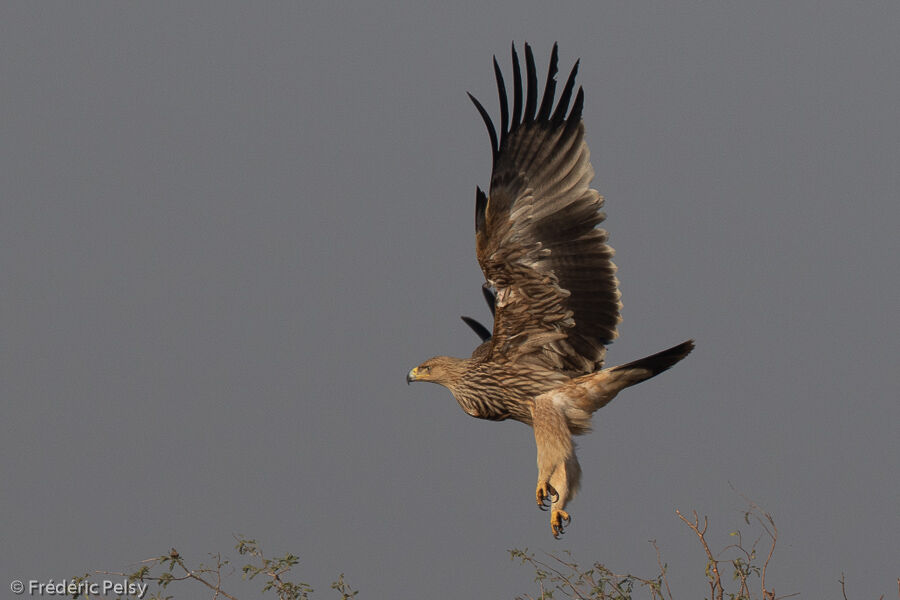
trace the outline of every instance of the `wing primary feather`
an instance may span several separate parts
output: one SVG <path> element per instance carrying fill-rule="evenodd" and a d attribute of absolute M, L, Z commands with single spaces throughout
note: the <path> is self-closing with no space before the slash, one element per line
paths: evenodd
<path fill-rule="evenodd" d="M 556 123 L 562 122 L 565 119 L 568 109 L 580 61 L 579 59 L 575 64 L 568 78 L 562 93 L 560 97 L 559 102 L 551 120 Z"/>
<path fill-rule="evenodd" d="M 486 302 L 492 315 L 495 315 L 496 307 L 496 297 L 494 291 L 489 283 L 484 283 L 482 286 L 482 292 Z"/>
<path fill-rule="evenodd" d="M 461 319 L 478 335 L 482 342 L 490 340 L 492 336 L 491 332 L 483 325 L 475 319 L 465 316 L 461 316 Z"/>
<path fill-rule="evenodd" d="M 493 62 L 500 103 L 500 142 L 501 144 L 508 130 L 509 121 L 508 100 L 504 81 L 501 70 L 495 56 Z"/>
<path fill-rule="evenodd" d="M 584 97 L 583 90 L 580 86 L 571 111 L 569 114 L 566 124 L 565 130 L 563 135 L 565 136 L 580 124 L 581 120 Z"/>
<path fill-rule="evenodd" d="M 556 78 L 558 67 L 558 44 L 554 43 L 551 54 L 546 83 L 542 101 L 537 117 L 537 121 L 544 121 L 549 118 L 552 108 L 555 94 Z"/>
<path fill-rule="evenodd" d="M 537 78 L 535 64 L 533 54 L 530 45 L 526 43 L 525 48 L 526 61 L 527 91 L 526 105 L 523 117 L 523 122 L 529 122 L 534 120 L 535 112 L 537 101 Z"/>
<path fill-rule="evenodd" d="M 513 113 L 510 125 L 510 131 L 520 124 L 522 112 L 522 79 L 520 65 L 517 53 L 513 43 L 511 52 L 513 65 L 514 93 Z"/>
<path fill-rule="evenodd" d="M 476 234 L 483 232 L 485 227 L 485 212 L 487 204 L 487 197 L 480 187 L 476 187 L 476 199 L 475 224 Z"/>
<path fill-rule="evenodd" d="M 488 131 L 490 139 L 493 159 L 496 160 L 499 151 L 499 147 L 497 133 L 490 117 L 486 110 L 481 104 L 471 93 L 467 93 L 469 97 L 482 117 Z"/>

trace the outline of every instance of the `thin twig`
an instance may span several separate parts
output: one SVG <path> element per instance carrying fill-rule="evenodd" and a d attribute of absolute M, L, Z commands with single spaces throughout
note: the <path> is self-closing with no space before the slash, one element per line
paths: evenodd
<path fill-rule="evenodd" d="M 692 524 L 680 511 L 676 509 L 676 513 L 680 519 L 688 525 L 695 533 L 698 537 L 712 567 L 714 575 L 714 579 L 710 581 L 711 593 L 718 600 L 723 600 L 724 589 L 721 582 L 721 577 L 718 568 L 718 562 L 712 553 L 705 538 L 705 533 L 708 527 L 708 518 L 704 516 L 704 524 L 701 530 L 699 523 L 699 517 L 696 511 L 692 511 L 694 519 Z"/>
<path fill-rule="evenodd" d="M 673 600 L 667 577 L 667 569 L 663 565 L 661 561 L 661 553 L 659 548 L 655 540 L 651 540 L 651 543 L 654 548 L 656 552 L 657 562 L 660 569 L 661 576 L 664 584 L 665 584 L 666 593 L 669 599 L 669 600 Z"/>
<path fill-rule="evenodd" d="M 180 577 L 174 575 L 167 581 L 184 581 L 189 579 L 193 579 L 200 582 L 214 591 L 216 595 L 220 594 L 230 600 L 238 600 L 237 598 L 229 594 L 217 586 L 215 586 L 187 569 L 182 564 L 180 565 L 186 574 Z M 103 571 L 94 571 L 95 574 L 112 575 L 124 577 L 129 577 L 130 573 Z M 141 579 L 159 583 L 160 577 L 146 576 Z M 157 562 L 157 559 L 148 559 L 140 562 Z"/>
<path fill-rule="evenodd" d="M 579 598 L 583 600 L 589 600 L 581 594 L 575 585 L 571 582 L 569 578 L 557 569 L 542 561 L 536 561 L 536 563 L 547 568 L 554 573 L 568 585 L 576 595 Z M 572 566 L 566 563 L 557 557 L 551 554 L 549 556 L 567 567 L 572 568 Z"/>

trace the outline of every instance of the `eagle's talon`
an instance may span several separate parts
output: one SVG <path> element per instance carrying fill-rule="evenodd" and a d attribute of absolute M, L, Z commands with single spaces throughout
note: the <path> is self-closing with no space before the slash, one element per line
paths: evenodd
<path fill-rule="evenodd" d="M 557 509 L 553 511 L 551 518 L 551 528 L 555 539 L 560 539 L 561 535 L 565 533 L 565 529 L 571 522 L 571 516 L 565 511 Z"/>
<path fill-rule="evenodd" d="M 543 511 L 546 511 L 552 507 L 552 503 L 557 501 L 559 499 L 559 495 L 555 489 L 547 482 L 539 483 L 536 490 L 536 498 L 539 509 Z M 556 500 L 551 498 L 555 496 Z"/>

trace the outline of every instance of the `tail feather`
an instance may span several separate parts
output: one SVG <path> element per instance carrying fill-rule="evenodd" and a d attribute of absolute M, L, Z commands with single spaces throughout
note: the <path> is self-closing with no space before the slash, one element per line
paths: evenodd
<path fill-rule="evenodd" d="M 689 340 L 666 350 L 660 352 L 626 364 L 613 367 L 610 371 L 635 371 L 639 370 L 647 372 L 646 376 L 641 377 L 632 383 L 636 383 L 652 377 L 670 368 L 685 357 L 693 350 L 695 345 L 693 340 Z"/>
<path fill-rule="evenodd" d="M 606 369 L 574 379 L 562 386 L 554 393 L 567 400 L 569 405 L 566 411 L 570 429 L 574 434 L 581 434 L 589 431 L 591 414 L 608 404 L 620 391 L 650 378 L 670 368 L 689 354 L 695 346 L 692 339 L 678 345 L 650 356 L 626 364 Z"/>

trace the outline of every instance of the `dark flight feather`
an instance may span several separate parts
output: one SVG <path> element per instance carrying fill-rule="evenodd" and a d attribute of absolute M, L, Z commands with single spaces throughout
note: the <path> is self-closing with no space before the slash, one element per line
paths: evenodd
<path fill-rule="evenodd" d="M 525 43 L 526 68 L 527 84 L 526 90 L 527 96 L 525 109 L 522 122 L 527 123 L 534 120 L 536 104 L 537 104 L 537 80 L 536 69 L 533 54 L 530 45 Z"/>
<path fill-rule="evenodd" d="M 482 285 L 482 293 L 488 306 L 492 316 L 494 316 L 496 311 L 496 296 L 495 292 L 488 282 Z"/>
<path fill-rule="evenodd" d="M 492 149 L 492 155 L 495 160 L 499 150 L 499 144 L 497 134 L 492 121 L 487 111 L 475 97 L 470 93 L 466 93 L 474 104 L 482 118 L 488 131 Z"/>
<path fill-rule="evenodd" d="M 495 76 L 500 100 L 500 114 L 501 116 L 500 131 L 501 138 L 505 136 L 509 125 L 509 114 L 508 103 L 505 85 L 501 70 L 495 56 L 493 62 L 495 72 Z"/>
<path fill-rule="evenodd" d="M 486 327 L 476 320 L 470 317 L 462 316 L 461 319 L 478 335 L 482 342 L 487 341 L 493 337 L 491 333 Z"/>
<path fill-rule="evenodd" d="M 548 119 L 551 111 L 554 99 L 558 61 L 558 45 L 554 43 L 551 55 L 543 98 L 537 117 L 537 121 L 544 121 Z"/>
<path fill-rule="evenodd" d="M 476 254 L 490 286 L 497 290 L 490 361 L 514 361 L 527 356 L 549 368 L 575 374 L 592 372 L 603 364 L 606 346 L 616 338 L 621 306 L 612 249 L 607 245 L 607 233 L 598 226 L 603 222 L 602 197 L 588 186 L 593 175 L 582 120 L 584 93 L 580 86 L 572 99 L 579 62 L 574 64 L 557 102 L 555 96 L 559 52 L 554 44 L 541 99 L 539 93 L 533 50 L 525 44 L 525 101 L 523 106 L 523 79 L 517 53 L 512 47 L 513 84 L 512 115 L 508 121 L 509 102 L 501 70 L 495 59 L 494 68 L 500 102 L 500 136 L 487 112 L 477 100 L 472 99 L 487 127 L 494 157 L 489 194 L 476 192 Z"/>
<path fill-rule="evenodd" d="M 485 227 L 485 212 L 488 199 L 484 192 L 478 186 L 476 189 L 476 200 L 475 223 L 476 234 L 483 231 Z"/>
<path fill-rule="evenodd" d="M 513 115 L 511 122 L 511 128 L 518 124 L 521 118 L 522 112 L 522 80 L 520 66 L 518 56 L 515 49 L 514 43 L 511 52 L 512 56 L 514 87 Z"/>
<path fill-rule="evenodd" d="M 567 80 L 557 106 L 557 108 L 552 117 L 551 120 L 556 124 L 564 120 L 571 100 L 571 96 L 580 61 L 576 61 Z"/>

